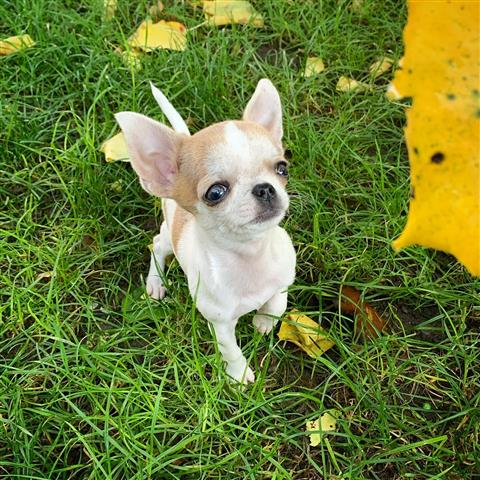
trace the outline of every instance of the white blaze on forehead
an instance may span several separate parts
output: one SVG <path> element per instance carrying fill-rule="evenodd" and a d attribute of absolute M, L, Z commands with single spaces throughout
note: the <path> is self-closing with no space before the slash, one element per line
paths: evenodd
<path fill-rule="evenodd" d="M 211 161 L 209 167 L 209 174 L 215 174 L 224 173 L 237 174 L 240 170 L 253 173 L 262 161 L 278 156 L 278 151 L 268 137 L 254 132 L 243 132 L 233 121 L 225 123 L 224 129 L 223 142 L 217 144 L 211 153 Z"/>
<path fill-rule="evenodd" d="M 225 128 L 225 142 L 228 148 L 240 152 L 246 152 L 250 150 L 250 145 L 247 136 L 232 122 L 227 122 Z"/>

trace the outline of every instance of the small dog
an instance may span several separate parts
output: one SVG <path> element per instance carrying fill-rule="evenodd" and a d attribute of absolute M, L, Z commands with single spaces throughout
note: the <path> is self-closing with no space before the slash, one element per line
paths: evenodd
<path fill-rule="evenodd" d="M 145 116 L 131 112 L 121 112 L 115 116 L 124 134 L 132 164 L 144 189 L 149 193 L 162 198 L 164 219 L 159 234 L 155 238 L 146 286 L 148 294 L 155 299 L 164 298 L 165 290 L 162 280 L 166 256 L 174 253 L 187 277 L 189 289 L 199 311 L 213 326 L 221 354 L 226 364 L 226 372 L 233 380 L 244 383 L 253 382 L 255 377 L 236 341 L 235 328 L 239 317 L 253 310 L 258 310 L 252 321 L 261 334 L 269 333 L 287 307 L 287 287 L 294 282 L 296 257 L 292 242 L 285 230 L 278 226 L 288 208 L 289 200 L 285 189 L 288 172 L 281 141 L 283 135 L 281 102 L 278 92 L 269 80 L 261 79 L 245 110 L 242 120 L 216 123 L 191 136 L 184 121 L 160 91 L 152 85 L 153 94 L 174 130 Z"/>

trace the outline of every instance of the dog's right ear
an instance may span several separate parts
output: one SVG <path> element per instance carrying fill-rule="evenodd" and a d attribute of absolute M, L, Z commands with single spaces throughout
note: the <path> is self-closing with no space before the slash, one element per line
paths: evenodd
<path fill-rule="evenodd" d="M 182 135 L 176 133 L 169 128 L 141 114 L 130 112 L 116 113 L 115 117 L 124 134 L 132 166 L 138 175 L 142 186 L 147 192 L 160 197 L 171 197 L 176 175 L 178 171 L 177 158 Z"/>

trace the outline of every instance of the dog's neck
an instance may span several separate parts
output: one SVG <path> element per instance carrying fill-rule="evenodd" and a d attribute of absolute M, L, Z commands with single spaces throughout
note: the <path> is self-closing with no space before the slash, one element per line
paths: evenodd
<path fill-rule="evenodd" d="M 269 247 L 272 233 L 276 225 L 266 230 L 253 234 L 249 232 L 229 232 L 218 230 L 206 230 L 198 221 L 193 222 L 199 244 L 204 248 L 210 250 L 222 251 L 228 254 L 232 254 L 243 258 L 260 257 Z"/>

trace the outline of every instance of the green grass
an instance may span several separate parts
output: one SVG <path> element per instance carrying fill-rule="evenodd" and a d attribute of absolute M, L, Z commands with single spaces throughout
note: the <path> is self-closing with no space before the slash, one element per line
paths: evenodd
<path fill-rule="evenodd" d="M 480 471 L 480 315 L 479 284 L 449 255 L 417 247 L 394 253 L 389 245 L 405 224 L 409 192 L 407 155 L 403 138 L 404 108 L 384 99 L 388 75 L 372 84 L 372 92 L 364 94 L 337 93 L 334 85 L 341 74 L 368 81 L 368 66 L 380 55 L 401 56 L 406 8 L 396 1 L 365 1 L 363 13 L 352 12 L 347 1 L 297 1 L 253 2 L 265 18 L 265 29 L 236 26 L 224 29 L 197 28 L 191 31 L 186 52 L 157 51 L 142 58 L 143 70 L 133 73 L 114 52 L 147 14 L 147 3 L 121 1 L 117 17 L 110 23 L 101 22 L 102 2 L 5 1 L 0 4 L 0 38 L 27 32 L 37 41 L 35 48 L 0 59 L 0 263 L 0 478 L 37 479 L 450 479 L 470 479 Z M 239 117 L 258 80 L 266 75 L 277 85 L 285 107 L 285 143 L 291 162 L 291 210 L 285 223 L 298 252 L 297 279 L 290 292 L 290 307 L 306 312 L 329 330 L 338 345 L 316 361 L 272 334 L 264 338 L 255 333 L 248 317 L 239 324 L 238 338 L 257 375 L 257 382 L 245 392 L 228 385 L 207 324 L 195 311 L 177 262 L 169 264 L 169 295 L 161 304 L 142 297 L 142 277 L 148 269 L 148 245 L 162 222 L 158 202 L 144 193 L 128 163 L 106 164 L 98 148 L 117 128 L 112 114 L 128 108 L 162 119 L 147 85 L 152 79 L 170 98 L 195 131 L 215 121 Z M 389 320 L 390 334 L 366 342 L 354 334 L 353 320 L 338 310 L 339 288 L 343 284 L 355 286 Z M 324 436 L 319 447 L 310 447 L 304 424 L 332 408 L 339 412 L 337 432 Z M 168 14 L 192 28 L 203 23 L 201 11 L 184 2 L 166 2 Z M 320 77 L 304 79 L 301 74 L 308 55 L 322 56 L 328 68 Z"/>

